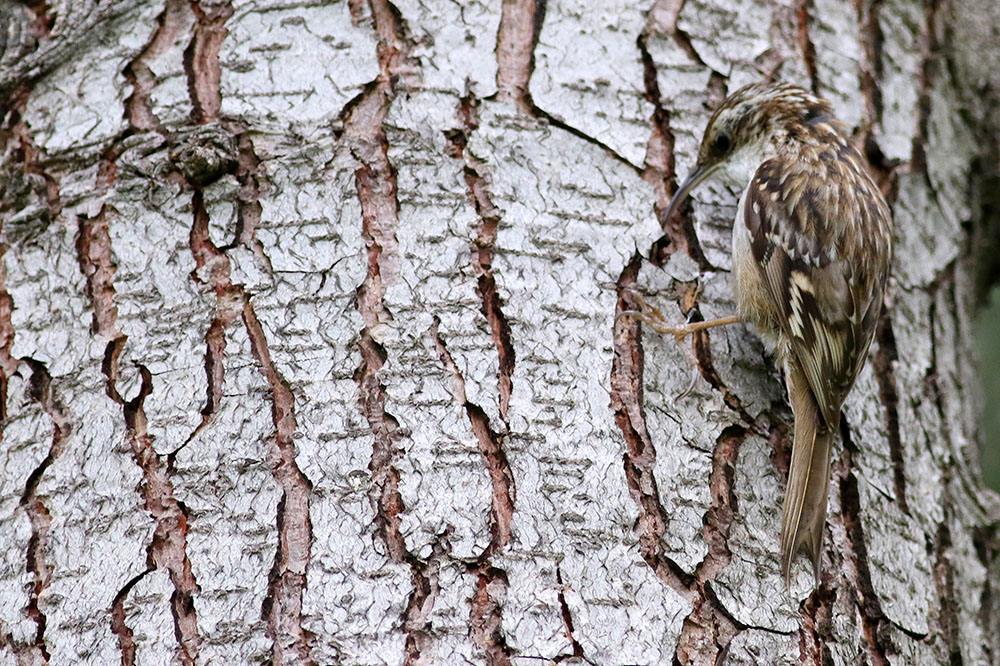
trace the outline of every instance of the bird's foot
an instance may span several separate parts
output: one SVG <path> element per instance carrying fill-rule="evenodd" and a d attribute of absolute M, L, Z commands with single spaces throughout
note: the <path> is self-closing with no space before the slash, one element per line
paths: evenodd
<path fill-rule="evenodd" d="M 654 330 L 660 333 L 673 335 L 678 344 L 682 343 L 687 336 L 700 329 L 696 328 L 697 323 L 678 326 L 671 325 L 660 310 L 650 305 L 641 294 L 634 290 L 629 291 L 639 309 L 622 311 L 617 315 L 616 320 L 624 317 L 628 317 L 641 321 Z"/>

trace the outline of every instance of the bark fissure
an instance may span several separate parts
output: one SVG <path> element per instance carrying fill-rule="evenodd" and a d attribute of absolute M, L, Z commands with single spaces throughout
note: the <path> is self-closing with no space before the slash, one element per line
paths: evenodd
<path fill-rule="evenodd" d="M 371 474 L 370 500 L 375 513 L 376 532 L 391 560 L 409 567 L 413 588 L 401 620 L 405 633 L 405 663 L 409 666 L 417 663 L 428 640 L 429 615 L 436 600 L 428 564 L 409 551 L 401 531 L 401 516 L 405 507 L 399 487 L 401 476 L 395 464 L 401 454 L 399 443 L 402 437 L 398 421 L 386 408 L 386 394 L 380 373 L 388 355 L 378 338 L 380 329 L 392 320 L 383 302 L 386 287 L 398 278 L 401 258 L 395 234 L 399 209 L 396 172 L 388 157 L 388 142 L 384 129 L 386 115 L 399 87 L 418 75 L 417 65 L 408 58 L 412 48 L 399 12 L 391 3 L 379 0 L 371 3 L 378 39 L 379 76 L 342 110 L 344 129 L 340 139 L 356 159 L 355 183 L 362 214 L 361 224 L 368 260 L 366 275 L 357 289 L 357 307 L 363 323 L 358 343 L 362 361 L 353 376 L 358 385 L 360 408 L 374 436 L 369 470 Z"/>
<path fill-rule="evenodd" d="M 679 28 L 677 24 L 680 13 L 686 0 L 656 0 L 648 15 L 648 26 L 653 28 L 658 32 L 669 37 L 682 52 L 694 63 L 707 69 L 708 66 L 694 48 L 691 38 L 687 33 Z"/>
<path fill-rule="evenodd" d="M 796 36 L 810 84 L 810 90 L 815 94 L 819 94 L 819 83 L 817 68 L 815 46 L 810 36 L 810 9 L 814 9 L 812 0 L 796 0 Z"/>
<path fill-rule="evenodd" d="M 508 645 L 502 631 L 502 601 L 505 597 L 509 584 L 505 571 L 488 566 L 477 565 L 475 569 L 476 575 L 476 587 L 470 602 L 470 639 L 485 653 L 488 666 L 512 666 L 512 650 Z"/>
<path fill-rule="evenodd" d="M 124 605 L 127 598 L 134 586 L 150 573 L 148 569 L 129 580 L 116 594 L 111 607 L 111 631 L 116 636 L 121 654 L 121 666 L 135 666 L 136 660 L 136 643 L 133 631 L 128 626 L 126 622 L 126 613 Z"/>
<path fill-rule="evenodd" d="M 114 301 L 115 291 L 113 280 L 116 269 L 112 253 L 107 207 L 105 205 L 95 217 L 90 218 L 83 216 L 78 217 L 78 232 L 76 246 L 80 269 L 86 280 L 86 291 L 93 309 L 91 332 L 110 340 L 121 336 L 117 328 L 118 309 Z"/>
<path fill-rule="evenodd" d="M 237 160 L 235 164 L 235 176 L 239 185 L 237 196 L 237 218 L 233 241 L 219 249 L 224 252 L 239 246 L 251 247 L 259 257 L 264 259 L 270 269 L 270 261 L 266 256 L 262 245 L 255 235 L 260 222 L 262 210 L 260 199 L 262 189 L 263 169 L 252 141 L 243 127 L 232 127 L 237 137 Z"/>
<path fill-rule="evenodd" d="M 102 372 L 105 376 L 105 392 L 109 398 L 127 410 L 127 405 L 117 391 L 118 361 L 127 339 L 117 328 L 118 309 L 115 300 L 116 292 L 113 281 L 117 267 L 114 260 L 109 225 L 109 213 L 114 210 L 103 204 L 95 217 L 79 216 L 76 246 L 78 264 L 86 280 L 86 293 L 93 310 L 91 333 L 108 339 L 102 364 Z M 116 635 L 123 665 L 135 664 L 136 646 L 132 629 L 126 624 L 125 601 L 135 584 L 154 569 L 153 542 L 147 548 L 147 569 L 130 580 L 116 593 L 111 610 L 111 632 Z M 192 590 L 198 589 L 189 567 L 190 580 L 185 580 L 180 584 L 188 589 L 187 605 L 180 610 L 192 617 L 178 618 L 178 604 L 172 600 L 171 608 L 175 626 L 175 634 L 185 654 L 193 643 L 195 653 L 199 642 Z M 106 193 L 115 179 L 117 150 L 110 146 L 102 157 L 95 186 L 102 193 Z M 163 520 L 154 515 L 154 541 L 159 530 L 170 529 L 178 525 L 177 521 Z M 181 536 L 182 561 L 186 562 L 186 515 Z M 180 504 L 174 502 L 171 487 L 164 504 L 172 508 L 179 508 Z M 147 478 L 147 468 L 142 468 L 147 487 L 163 490 L 163 485 L 151 483 Z M 138 459 L 133 434 L 128 434 L 134 455 Z M 144 497 L 147 509 L 152 514 L 149 497 Z M 166 541 L 174 545 L 178 539 L 172 538 Z M 122 413 L 128 427 L 129 415 Z M 170 476 L 169 461 L 165 475 Z M 171 560 L 176 562 L 177 556 L 173 552 Z M 172 583 L 178 577 L 170 575 Z M 175 583 L 175 597 L 179 594 Z"/>
<path fill-rule="evenodd" d="M 231 283 L 231 262 L 224 252 L 214 245 L 209 236 L 209 218 L 202 190 L 196 187 L 192 197 L 193 221 L 189 242 L 196 265 L 192 278 L 207 285 L 216 293 L 216 310 L 206 335 L 207 400 L 202 412 L 203 420 L 184 444 L 189 442 L 209 423 L 221 400 L 225 368 L 225 331 L 237 318 L 241 319 L 249 339 L 252 353 L 270 390 L 275 433 L 268 450 L 268 460 L 272 475 L 283 493 L 276 508 L 276 529 L 278 536 L 274 562 L 268 576 L 268 590 L 262 610 L 268 625 L 267 632 L 272 641 L 272 659 L 274 663 L 310 663 L 311 637 L 302 625 L 302 599 L 311 552 L 312 530 L 309 508 L 312 484 L 297 465 L 294 437 L 297 427 L 295 415 L 295 399 L 290 386 L 272 360 L 265 333 L 249 297 L 242 286 Z M 177 456 L 178 449 L 171 454 L 171 460 Z"/>
<path fill-rule="evenodd" d="M 533 116 L 544 120 L 551 126 L 564 131 L 581 140 L 601 149 L 616 161 L 633 169 L 639 175 L 643 174 L 641 166 L 633 163 L 612 147 L 596 137 L 585 132 L 532 103 L 529 111 Z"/>
<path fill-rule="evenodd" d="M 378 533 L 393 561 L 407 565 L 411 572 L 413 590 L 407 604 L 403 624 L 406 631 L 406 664 L 417 664 L 421 647 L 427 642 L 425 602 L 433 603 L 426 564 L 408 550 L 401 529 L 401 515 L 406 509 L 399 489 L 400 474 L 395 464 L 401 454 L 399 443 L 401 436 L 398 421 L 386 409 L 385 387 L 379 374 L 388 354 L 371 332 L 391 319 L 382 302 L 386 285 L 397 277 L 399 254 L 394 232 L 398 222 L 398 207 L 395 172 L 388 160 L 386 152 L 382 152 L 374 168 L 363 164 L 356 172 L 356 183 L 362 207 L 362 231 L 368 250 L 368 273 L 358 289 L 358 307 L 365 325 L 358 337 L 362 361 L 355 373 L 362 410 L 374 435 L 372 457 L 369 466 L 372 484 L 370 496 L 376 513 L 375 522 Z M 376 137 L 387 151 L 381 123 L 383 117 L 375 116 L 377 120 Z"/>
<path fill-rule="evenodd" d="M 669 518 L 661 502 L 654 472 L 656 453 L 647 429 L 643 405 L 643 349 L 640 341 L 641 327 L 638 321 L 624 317 L 617 320 L 614 329 L 614 352 L 611 376 L 611 405 L 626 445 L 623 462 L 629 493 L 639 510 L 639 518 L 634 528 L 638 538 L 641 555 L 661 580 L 689 600 L 692 596 L 690 589 L 693 578 L 663 552 L 662 538 L 669 523 Z M 617 280 L 617 313 L 627 310 L 629 293 L 634 288 L 641 263 L 641 257 L 635 252 Z"/>
<path fill-rule="evenodd" d="M 832 663 L 833 659 L 828 643 L 834 640 L 831 632 L 833 605 L 835 598 L 833 591 L 829 588 L 822 587 L 815 590 L 800 607 L 800 614 L 801 620 L 799 634 L 799 664 L 821 664 L 826 666 Z"/>
<path fill-rule="evenodd" d="M 30 127 L 23 117 L 32 89 L 27 85 L 21 85 L 10 93 L 6 101 L 0 101 L 0 110 L 3 114 L 3 121 L 0 127 L 0 153 L 5 161 L 24 175 L 22 189 L 29 190 L 45 204 L 44 214 L 46 222 L 56 219 L 62 211 L 62 204 L 60 194 L 60 184 L 57 178 L 46 170 L 47 157 L 44 150 L 35 145 Z M 0 203 L 0 211 L 5 211 L 10 206 L 20 208 L 24 206 L 23 202 L 5 200 Z M 24 193 L 14 192 L 16 196 Z"/>
<path fill-rule="evenodd" d="M 858 16 L 859 42 L 861 49 L 859 65 L 860 89 L 864 98 L 864 106 L 862 134 L 871 138 L 873 126 L 880 124 L 882 120 L 883 104 L 881 88 L 879 83 L 882 79 L 883 65 L 883 45 L 884 39 L 879 22 L 880 0 L 854 0 Z"/>
<path fill-rule="evenodd" d="M 34 30 L 39 38 L 49 38 L 55 22 L 55 16 L 51 11 L 50 3 L 45 0 L 25 0 L 21 3 L 35 16 Z"/>
<path fill-rule="evenodd" d="M 226 250 L 248 244 L 270 265 L 254 235 L 260 219 L 260 161 L 247 134 L 236 123 L 223 123 L 223 129 L 236 136 L 237 156 L 235 161 L 222 160 L 223 171 L 234 174 L 238 183 L 236 228 L 232 242 L 222 248 L 215 246 L 209 235 L 209 216 L 205 207 L 202 183 L 188 182 L 194 190 L 192 201 L 194 219 L 189 244 L 197 266 L 191 278 L 210 287 L 217 297 L 214 317 L 206 333 L 206 399 L 201 422 L 182 447 L 191 441 L 210 423 L 220 405 L 224 385 L 226 330 L 240 317 L 250 342 L 251 351 L 270 390 L 275 434 L 268 447 L 268 466 L 283 495 L 276 506 L 275 522 L 278 539 L 261 612 L 267 623 L 267 636 L 272 640 L 271 659 L 274 664 L 297 663 L 311 664 L 312 635 L 302 626 L 302 604 L 312 546 L 310 507 L 312 484 L 297 465 L 294 438 L 297 427 L 294 396 L 291 387 L 272 359 L 265 331 L 244 288 L 231 282 L 231 264 Z M 221 106 L 219 51 L 228 31 L 224 22 L 234 14 L 231 4 L 191 3 L 196 19 L 194 36 L 184 54 L 193 121 L 202 125 L 218 120 Z"/>
<path fill-rule="evenodd" d="M 240 187 L 237 196 L 237 229 L 232 243 L 222 248 L 216 247 L 210 237 L 209 228 L 210 220 L 204 201 L 204 194 L 201 187 L 188 183 L 194 189 L 192 204 L 194 219 L 189 236 L 189 245 L 196 266 L 191 276 L 194 281 L 209 286 L 216 295 L 215 312 L 205 335 L 206 402 L 201 411 L 202 419 L 185 441 L 171 453 L 171 460 L 210 424 L 221 404 L 225 375 L 226 330 L 241 316 L 247 297 L 242 287 L 231 282 L 231 265 L 225 251 L 243 243 L 245 234 L 249 233 L 245 240 L 251 242 L 252 234 L 260 215 L 259 186 L 255 173 L 258 165 L 252 146 L 242 148 L 239 164 L 233 164 Z M 241 134 L 238 139 L 241 144 L 248 140 Z M 244 225 L 239 222 L 244 219 L 248 220 Z"/>
<path fill-rule="evenodd" d="M 845 573 L 854 590 L 855 602 L 859 609 L 867 653 L 873 666 L 889 666 L 886 650 L 879 628 L 885 619 L 878 596 L 873 587 L 868 561 L 866 540 L 861 523 L 861 507 L 857 477 L 853 467 L 851 450 L 852 445 L 846 420 L 842 418 L 841 431 L 845 446 L 843 466 L 835 481 L 840 495 L 841 517 L 846 538 L 842 553 L 845 558 Z"/>
<path fill-rule="evenodd" d="M 705 331 L 700 331 L 692 335 L 692 344 L 699 371 L 712 388 L 722 394 L 724 402 L 732 411 L 736 412 L 744 423 L 749 426 L 753 426 L 755 421 L 746 410 L 738 396 L 724 383 L 713 365 L 711 349 L 709 342 L 709 333 Z M 703 321 L 699 312 L 696 317 L 689 319 L 693 321 Z"/>
<path fill-rule="evenodd" d="M 19 362 L 11 353 L 15 337 L 15 330 L 11 319 L 14 308 L 14 302 L 7 289 L 7 276 L 4 256 L 8 250 L 7 244 L 0 243 L 0 424 L 5 423 L 8 416 L 7 400 L 8 396 L 8 383 L 10 378 L 17 370 Z M 0 221 L 0 231 L 2 231 L 2 221 Z M 0 425 L 0 438 L 3 430 Z"/>
<path fill-rule="evenodd" d="M 514 510 L 515 488 L 513 473 L 502 444 L 502 436 L 494 431 L 484 410 L 478 405 L 469 401 L 465 391 L 465 379 L 447 348 L 447 344 L 439 330 L 440 322 L 436 317 L 429 333 L 432 337 L 441 362 L 454 380 L 451 385 L 453 397 L 465 410 L 491 480 L 490 541 L 471 566 L 477 577 L 477 586 L 472 600 L 470 636 L 487 655 L 491 665 L 510 664 L 511 652 L 500 630 L 502 619 L 502 605 L 491 595 L 490 588 L 499 586 L 506 593 L 506 572 L 492 565 L 491 558 L 506 547 L 511 537 L 511 522 Z"/>
<path fill-rule="evenodd" d="M 740 425 L 731 425 L 724 429 L 717 439 L 712 458 L 712 470 L 709 481 L 711 504 L 703 519 L 703 534 L 708 550 L 704 559 L 697 565 L 692 586 L 694 609 L 684 621 L 678 641 L 676 659 L 678 664 L 714 664 L 723 662 L 733 638 L 743 628 L 724 607 L 709 585 L 730 562 L 732 557 L 728 542 L 733 519 L 738 508 L 734 485 L 735 467 L 740 448 L 747 435 L 747 430 Z"/>
<path fill-rule="evenodd" d="M 182 28 L 188 5 L 187 0 L 167 0 L 161 13 L 157 16 L 155 28 L 150 38 L 138 56 L 123 68 L 122 75 L 132 86 L 132 92 L 125 100 L 124 116 L 131 128 L 137 131 L 154 131 L 166 134 L 160 120 L 153 111 L 152 92 L 157 82 L 156 76 L 149 66 L 147 62 L 170 49 Z"/>
<path fill-rule="evenodd" d="M 509 322 L 504 314 L 493 267 L 498 229 L 501 221 L 501 212 L 494 204 L 489 188 L 488 174 L 484 165 L 464 150 L 470 136 L 478 127 L 478 100 L 469 95 L 461 100 L 458 115 L 464 127 L 447 133 L 449 155 L 464 161 L 465 167 L 463 171 L 469 199 L 481 222 L 476 238 L 472 245 L 472 268 L 477 277 L 476 291 L 481 300 L 480 310 L 486 319 L 491 331 L 498 356 L 499 387 L 498 392 L 500 417 L 506 422 L 513 385 L 513 375 L 516 359 Z"/>
<path fill-rule="evenodd" d="M 677 181 L 675 152 L 675 137 L 671 128 L 669 111 L 663 106 L 655 62 L 646 44 L 655 30 L 662 30 L 651 15 L 643 32 L 636 40 L 644 70 L 645 98 L 654 105 L 651 136 L 647 144 L 643 179 L 653 186 L 656 197 L 654 209 L 664 235 L 653 243 L 648 254 L 650 260 L 657 266 L 664 266 L 671 253 L 683 251 L 696 262 L 702 271 L 715 270 L 705 256 L 690 216 L 678 214 L 668 219 L 666 215 L 672 195 L 677 191 Z"/>
<path fill-rule="evenodd" d="M 26 552 L 26 569 L 31 578 L 28 603 L 25 612 L 36 628 L 31 652 L 44 663 L 49 663 L 50 657 L 45 638 L 47 617 L 39 605 L 40 599 L 48 587 L 53 575 L 53 566 L 48 562 L 49 534 L 52 518 L 49 508 L 38 493 L 38 489 L 45 472 L 62 453 L 72 430 L 70 418 L 54 393 L 51 376 L 45 364 L 32 358 L 23 358 L 23 362 L 31 369 L 29 392 L 32 400 L 38 404 L 52 423 L 53 433 L 49 449 L 45 457 L 27 478 L 20 500 L 20 506 L 24 508 L 29 519 L 31 530 Z"/>
<path fill-rule="evenodd" d="M 187 74 L 189 96 L 192 102 L 191 119 L 197 124 L 205 124 L 217 120 L 221 107 L 221 94 L 220 90 L 221 70 L 219 55 L 222 43 L 228 32 L 225 24 L 227 19 L 231 17 L 234 11 L 231 3 L 227 2 L 221 4 L 192 0 L 191 6 L 196 18 L 193 38 L 184 52 L 184 66 Z"/>
<path fill-rule="evenodd" d="M 253 354 L 270 389 L 275 436 L 269 448 L 268 462 L 275 480 L 283 491 L 276 512 L 278 542 L 262 611 L 268 622 L 268 633 L 273 642 L 271 659 L 274 664 L 298 663 L 310 664 L 311 636 L 302 625 L 302 600 L 311 553 L 312 527 L 310 516 L 310 499 L 312 484 L 298 466 L 293 438 L 296 431 L 295 400 L 291 388 L 271 358 L 266 337 L 249 298 L 244 294 L 242 316 Z"/>
<path fill-rule="evenodd" d="M 941 40 L 938 29 L 938 13 L 942 0 L 929 0 L 925 4 L 924 13 L 925 23 L 918 39 L 920 50 L 919 76 L 917 83 L 917 117 L 916 130 L 912 140 L 910 167 L 913 171 L 926 173 L 927 165 L 926 144 L 928 136 L 928 127 L 931 110 L 931 93 L 933 89 L 934 76 L 941 59 Z"/>
<path fill-rule="evenodd" d="M 434 334 L 441 360 L 458 382 L 459 395 L 454 396 L 465 408 L 489 473 L 493 490 L 490 515 L 490 542 L 471 567 L 476 576 L 476 587 L 471 600 L 470 617 L 470 638 L 485 653 L 489 666 L 510 666 L 512 653 L 502 632 L 502 601 L 509 587 L 505 570 L 492 566 L 492 555 L 506 547 L 511 537 L 510 526 L 514 508 L 515 486 L 511 469 L 502 444 L 502 437 L 491 428 L 485 410 L 466 399 L 464 380 L 437 329 L 436 319 Z M 515 355 L 509 323 L 503 312 L 493 268 L 495 246 L 501 215 L 493 203 L 485 166 L 464 150 L 470 136 L 479 126 L 477 110 L 479 102 L 472 94 L 461 99 L 458 112 L 462 127 L 447 133 L 449 156 L 464 161 L 463 173 L 469 200 L 481 222 L 472 250 L 472 268 L 477 277 L 476 291 L 481 301 L 480 311 L 487 320 L 498 355 L 498 404 L 501 419 L 506 422 L 513 385 Z"/>
<path fill-rule="evenodd" d="M 955 519 L 955 502 L 952 496 L 952 485 L 958 464 L 950 453 L 950 460 L 943 470 L 941 503 L 943 518 L 933 539 L 928 548 L 933 558 L 933 573 L 937 602 L 937 624 L 948 650 L 951 663 L 956 664 L 962 663 L 958 591 L 955 585 L 955 571 L 953 563 L 951 524 Z M 952 262 L 942 271 L 934 282 L 926 288 L 930 301 L 928 320 L 931 348 L 931 359 L 925 378 L 925 394 L 936 410 L 941 429 L 938 436 L 952 448 L 951 434 L 946 426 L 948 420 L 938 374 L 939 341 L 937 332 L 939 323 L 938 302 L 936 297 L 941 289 L 954 289 L 954 274 L 955 266 Z M 983 605 L 983 611 L 988 612 L 989 606 Z M 990 569 L 989 562 L 984 562 L 986 569 Z M 984 593 L 989 589 L 988 578 Z M 976 550 L 982 550 L 979 543 Z"/>
<path fill-rule="evenodd" d="M 899 399 L 896 384 L 895 367 L 898 361 L 897 349 L 891 321 L 888 316 L 884 316 L 877 332 L 878 348 L 872 359 L 874 373 L 879 387 L 880 400 L 885 408 L 887 417 L 887 434 L 890 457 L 893 468 L 893 481 L 897 504 L 903 512 L 909 514 L 906 491 L 905 461 L 899 423 L 898 408 Z"/>
<path fill-rule="evenodd" d="M 570 655 L 561 655 L 553 659 L 554 663 L 560 663 L 568 659 L 573 658 L 582 660 L 588 663 L 593 663 L 585 658 L 582 646 L 574 634 L 574 624 L 571 611 L 567 602 L 565 593 L 566 587 L 561 572 L 561 568 L 557 563 L 556 570 L 556 575 L 558 590 L 558 599 L 566 635 L 571 644 L 572 652 Z"/>
<path fill-rule="evenodd" d="M 946 506 L 945 518 L 939 527 L 933 542 L 933 572 L 936 591 L 939 605 L 937 623 L 945 644 L 948 648 L 950 664 L 962 664 L 959 612 L 955 586 L 955 571 L 949 560 L 949 551 L 952 546 L 950 529 L 948 523 L 952 518 L 950 506 Z"/>
<path fill-rule="evenodd" d="M 386 158 L 382 166 L 389 169 L 388 180 L 380 183 L 371 168 L 363 165 L 356 173 L 358 192 L 362 205 L 363 234 L 368 248 L 368 274 L 358 289 L 358 307 L 365 325 L 359 335 L 359 345 L 362 361 L 354 376 L 358 384 L 361 409 L 374 435 L 372 457 L 369 466 L 371 477 L 370 496 L 375 513 L 375 523 L 378 534 L 393 561 L 407 565 L 411 572 L 413 591 L 408 601 L 403 622 L 406 633 L 406 664 L 415 664 L 420 655 L 419 648 L 426 638 L 416 614 L 422 610 L 422 602 L 429 597 L 429 582 L 425 564 L 409 551 L 401 531 L 401 515 L 405 508 L 399 488 L 400 474 L 395 464 L 401 454 L 399 443 L 401 436 L 398 420 L 386 410 L 385 387 L 379 374 L 388 356 L 384 348 L 371 334 L 388 316 L 382 302 L 387 278 L 394 279 L 396 274 L 387 272 L 398 259 L 394 235 L 397 207 L 394 173 Z"/>
<path fill-rule="evenodd" d="M 142 472 L 143 481 L 140 491 L 146 510 L 154 520 L 154 535 L 147 549 L 147 571 L 165 570 L 174 589 L 170 602 L 175 634 L 179 649 L 179 658 L 182 663 L 192 665 L 197 663 L 201 642 L 194 599 L 199 590 L 187 552 L 188 510 L 175 496 L 169 466 L 162 462 L 154 447 L 147 429 L 144 401 L 153 391 L 152 376 L 146 366 L 137 364 L 141 380 L 140 391 L 134 399 L 127 400 L 119 393 L 116 386 L 118 357 L 125 340 L 123 336 L 110 341 L 104 365 L 107 378 L 107 391 L 114 401 L 121 405 L 127 430 L 127 439 L 135 460 Z M 126 627 L 116 632 L 125 659 L 131 638 L 131 631 Z M 131 586 L 127 585 L 117 592 L 123 603 Z"/>
<path fill-rule="evenodd" d="M 666 6 L 670 3 L 659 0 L 650 11 L 645 27 L 636 41 L 642 62 L 645 97 L 655 107 L 652 119 L 652 131 L 647 147 L 645 166 L 642 177 L 653 186 L 656 197 L 654 209 L 665 235 L 653 243 L 648 254 L 650 260 L 657 266 L 663 266 L 673 252 L 684 251 L 696 262 L 702 271 L 715 271 L 702 249 L 691 217 L 680 212 L 668 219 L 666 215 L 670 201 L 677 188 L 677 181 L 674 134 L 670 124 L 670 112 L 663 106 L 656 65 L 648 46 L 649 39 L 656 34 L 679 35 L 676 23 L 683 0 L 678 0 L 673 7 Z"/>
<path fill-rule="evenodd" d="M 515 486 L 512 471 L 502 444 L 502 436 L 492 429 L 486 412 L 478 405 L 469 401 L 465 391 L 465 379 L 447 348 L 447 344 L 439 330 L 440 322 L 436 317 L 429 332 L 433 339 L 441 362 L 455 380 L 452 385 L 453 397 L 465 410 L 488 471 L 493 489 L 490 514 L 491 541 L 478 560 L 483 563 L 509 543 L 511 536 L 510 523 L 514 512 Z"/>
<path fill-rule="evenodd" d="M 241 316 L 246 296 L 240 286 L 231 284 L 231 267 L 228 257 L 210 240 L 209 229 L 210 218 L 205 205 L 203 191 L 197 187 L 192 195 L 193 222 L 189 237 L 189 246 L 196 265 L 191 278 L 210 287 L 216 295 L 215 313 L 205 335 L 206 404 L 201 411 L 202 420 L 185 442 L 171 454 L 172 458 L 208 425 L 220 405 L 224 383 L 225 363 L 226 329 Z"/>
<path fill-rule="evenodd" d="M 497 92 L 496 97 L 498 101 L 512 103 L 521 113 L 531 113 L 533 106 L 530 94 L 530 81 L 534 68 L 534 53 L 544 20 L 546 9 L 546 0 L 503 0 L 496 42 L 497 73 L 496 78 Z"/>
<path fill-rule="evenodd" d="M 611 383 L 612 408 L 626 443 L 625 471 L 630 493 L 641 511 L 636 528 L 643 558 L 662 580 L 694 606 L 682 625 L 675 663 L 680 664 L 716 663 L 724 657 L 733 638 L 742 627 L 731 616 L 712 591 L 710 584 L 731 561 L 728 539 L 737 504 L 734 488 L 735 467 L 740 446 L 747 436 L 747 427 L 757 428 L 734 395 L 730 397 L 747 426 L 731 425 L 723 430 L 714 447 L 710 481 L 711 506 L 704 516 L 703 533 L 708 550 L 704 559 L 697 565 L 693 576 L 685 572 L 663 553 L 661 538 L 670 520 L 660 501 L 654 473 L 656 454 L 645 423 L 642 392 L 643 355 L 639 337 L 640 323 L 623 317 L 616 322 Z M 642 258 L 636 252 L 617 280 L 618 313 L 627 309 L 627 298 L 635 284 Z M 703 372 L 718 380 L 705 344 L 697 357 Z M 725 394 L 729 393 L 720 380 L 712 385 Z"/>

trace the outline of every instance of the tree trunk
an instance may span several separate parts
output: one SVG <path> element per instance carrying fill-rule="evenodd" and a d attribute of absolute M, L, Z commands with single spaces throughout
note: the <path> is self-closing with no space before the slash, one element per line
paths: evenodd
<path fill-rule="evenodd" d="M 982 486 L 976 454 L 978 394 L 969 320 L 998 263 L 984 248 L 996 247 L 998 50 L 989 29 L 1000 17 L 991 0 L 857 0 L 664 0 L 651 2 L 414 2 L 91 2 L 0 4 L 7 41 L 0 43 L 2 267 L 0 271 L 0 544 L 0 664 L 367 664 L 991 664 L 1000 660 L 998 498 Z M 669 196 L 691 166 L 711 108 L 729 91 L 766 76 L 797 82 L 830 99 L 874 165 L 894 211 L 898 247 L 889 302 L 871 357 L 846 405 L 835 449 L 822 583 L 815 591 L 806 557 L 797 560 L 786 592 L 777 557 L 780 499 L 788 466 L 791 416 L 778 375 L 752 331 L 736 325 L 679 345 L 615 314 L 634 306 L 637 291 L 675 320 L 731 314 L 729 239 L 737 192 L 704 189 L 687 217 L 664 219 Z"/>

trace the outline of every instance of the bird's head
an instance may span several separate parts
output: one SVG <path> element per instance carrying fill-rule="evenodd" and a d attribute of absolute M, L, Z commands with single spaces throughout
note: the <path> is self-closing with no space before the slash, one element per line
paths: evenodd
<path fill-rule="evenodd" d="M 789 140 L 794 141 L 803 139 L 821 124 L 835 122 L 829 103 L 796 86 L 782 83 L 759 83 L 746 86 L 733 93 L 715 110 L 704 132 L 695 167 L 674 195 L 667 212 L 668 219 L 696 186 L 713 177 L 737 188 L 745 187 L 758 167 L 767 159 L 777 154 L 779 144 Z"/>

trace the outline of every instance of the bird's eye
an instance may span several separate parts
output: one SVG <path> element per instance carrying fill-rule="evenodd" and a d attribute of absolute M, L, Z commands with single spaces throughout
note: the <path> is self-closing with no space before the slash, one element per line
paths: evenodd
<path fill-rule="evenodd" d="M 731 148 L 731 138 L 728 132 L 720 131 L 716 137 L 713 146 L 713 152 L 717 155 L 723 155 Z"/>

